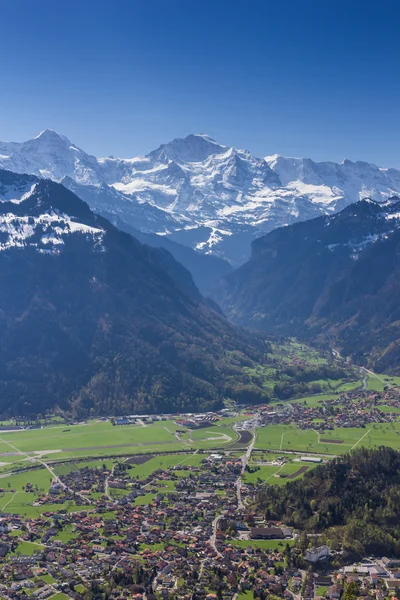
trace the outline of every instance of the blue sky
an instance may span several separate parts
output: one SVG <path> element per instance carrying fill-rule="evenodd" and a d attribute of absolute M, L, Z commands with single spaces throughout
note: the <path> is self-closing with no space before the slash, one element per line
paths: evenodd
<path fill-rule="evenodd" d="M 400 168 L 400 43 L 399 39 L 400 3 L 396 0 L 336 0 L 106 0 L 0 0 L 1 48 L 0 139 L 23 141 L 47 127 L 58 130 L 84 149 L 97 155 L 131 156 L 149 151 L 166 141 L 195 132 L 207 133 L 222 143 L 248 149 L 257 156 L 276 153 L 325 160 L 360 159 Z"/>

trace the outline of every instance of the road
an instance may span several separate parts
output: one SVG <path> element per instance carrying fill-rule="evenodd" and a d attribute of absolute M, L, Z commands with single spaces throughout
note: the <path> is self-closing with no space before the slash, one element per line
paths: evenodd
<path fill-rule="evenodd" d="M 247 449 L 245 454 L 242 458 L 242 467 L 241 472 L 236 482 L 237 497 L 238 509 L 244 509 L 245 507 L 243 503 L 241 495 L 241 491 L 242 477 L 249 462 L 255 444 L 256 438 L 255 430 L 251 430 L 253 437 L 251 442 Z"/>
<path fill-rule="evenodd" d="M 366 390 L 367 388 L 368 382 L 368 378 L 367 371 L 363 368 L 361 366 L 360 370 L 362 385 L 362 390 Z"/>
<path fill-rule="evenodd" d="M 236 482 L 238 509 L 245 509 L 241 496 L 241 490 L 242 478 L 251 456 L 251 454 L 255 444 L 256 438 L 254 430 L 251 430 L 253 435 L 252 440 L 245 453 L 241 460 L 242 460 L 242 466 L 240 474 L 237 479 Z M 223 515 L 216 516 L 216 517 L 212 523 L 213 532 L 208 542 L 215 552 L 218 557 L 222 557 L 223 556 L 217 548 L 216 544 L 218 527 L 219 522 Z"/>
<path fill-rule="evenodd" d="M 367 389 L 368 377 L 367 373 L 368 374 L 376 378 L 382 383 L 385 385 L 389 384 L 384 379 L 372 371 L 368 369 L 365 367 L 359 367 L 360 373 L 362 377 L 362 388 L 363 390 Z M 332 348 L 332 353 L 333 353 L 335 357 L 342 359 L 343 358 L 337 350 L 333 349 Z"/>
<path fill-rule="evenodd" d="M 218 524 L 222 517 L 222 515 L 220 515 L 216 517 L 212 523 L 213 532 L 209 540 L 210 545 L 214 550 L 218 557 L 222 558 L 223 556 L 219 550 L 217 548 L 216 543 L 216 539 L 218 528 Z"/>
<path fill-rule="evenodd" d="M 110 501 L 112 501 L 112 498 L 109 492 L 109 479 L 107 476 L 105 483 L 105 494 Z"/>
<path fill-rule="evenodd" d="M 362 370 L 376 378 L 383 384 L 385 385 L 389 385 L 390 388 L 390 382 L 385 382 L 385 380 L 381 377 L 380 376 L 364 367 L 361 367 Z"/>
<path fill-rule="evenodd" d="M 39 458 L 30 456 L 27 452 L 22 451 L 12 444 L 3 438 L 0 437 L 0 441 L 4 443 L 10 447 L 20 455 L 24 456 L 32 463 L 38 463 L 45 467 L 49 472 L 52 476 L 55 481 L 60 484 L 63 489 L 67 490 L 71 493 L 75 495 L 80 497 L 90 504 L 93 504 L 92 500 L 85 496 L 81 494 L 76 492 L 67 486 L 52 469 L 49 465 Z"/>

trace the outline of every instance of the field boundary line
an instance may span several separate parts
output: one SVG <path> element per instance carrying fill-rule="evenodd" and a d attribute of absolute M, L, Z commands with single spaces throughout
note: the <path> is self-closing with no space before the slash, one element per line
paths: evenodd
<path fill-rule="evenodd" d="M 316 443 L 320 444 L 321 442 L 320 443 L 320 438 L 321 434 L 317 431 L 314 429 L 312 429 L 313 432 L 317 434 L 318 438 L 318 442 Z"/>
<path fill-rule="evenodd" d="M 1 508 L 2 513 L 6 507 L 13 501 L 15 497 L 18 493 L 18 491 L 16 491 L 12 496 L 10 500 Z"/>
<path fill-rule="evenodd" d="M 370 428 L 350 449 L 351 450 L 353 450 L 370 432 L 371 430 Z"/>

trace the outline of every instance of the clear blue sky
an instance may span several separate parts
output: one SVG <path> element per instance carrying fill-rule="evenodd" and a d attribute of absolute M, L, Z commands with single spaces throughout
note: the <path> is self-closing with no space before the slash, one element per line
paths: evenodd
<path fill-rule="evenodd" d="M 393 0 L 142 0 L 0 0 L 1 43 L 0 96 L 0 139 L 22 141 L 49 127 L 63 133 L 85 150 L 98 155 L 131 156 L 149 151 L 163 142 L 195 132 L 205 132 L 223 143 L 247 149 L 259 156 L 275 153 L 311 157 L 318 160 L 364 159 L 385 166 L 400 167 L 400 2 Z"/>

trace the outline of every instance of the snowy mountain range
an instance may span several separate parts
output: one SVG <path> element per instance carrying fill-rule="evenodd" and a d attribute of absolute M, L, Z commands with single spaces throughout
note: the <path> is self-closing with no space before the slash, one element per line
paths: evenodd
<path fill-rule="evenodd" d="M 28 173 L 60 182 L 88 203 L 91 208 L 127 230 L 159 235 L 206 254 L 211 254 L 226 259 L 233 265 L 239 265 L 248 258 L 252 240 L 278 227 L 339 211 L 350 204 L 367 197 L 380 202 L 400 193 L 400 170 L 384 169 L 366 162 L 346 160 L 339 164 L 331 162 L 315 162 L 309 159 L 284 157 L 275 155 L 257 159 L 247 151 L 220 145 L 207 135 L 195 134 L 162 145 L 148 155 L 131 158 L 97 158 L 83 151 L 64 136 L 50 130 L 46 130 L 33 139 L 22 143 L 0 141 L 0 167 L 19 173 Z"/>

